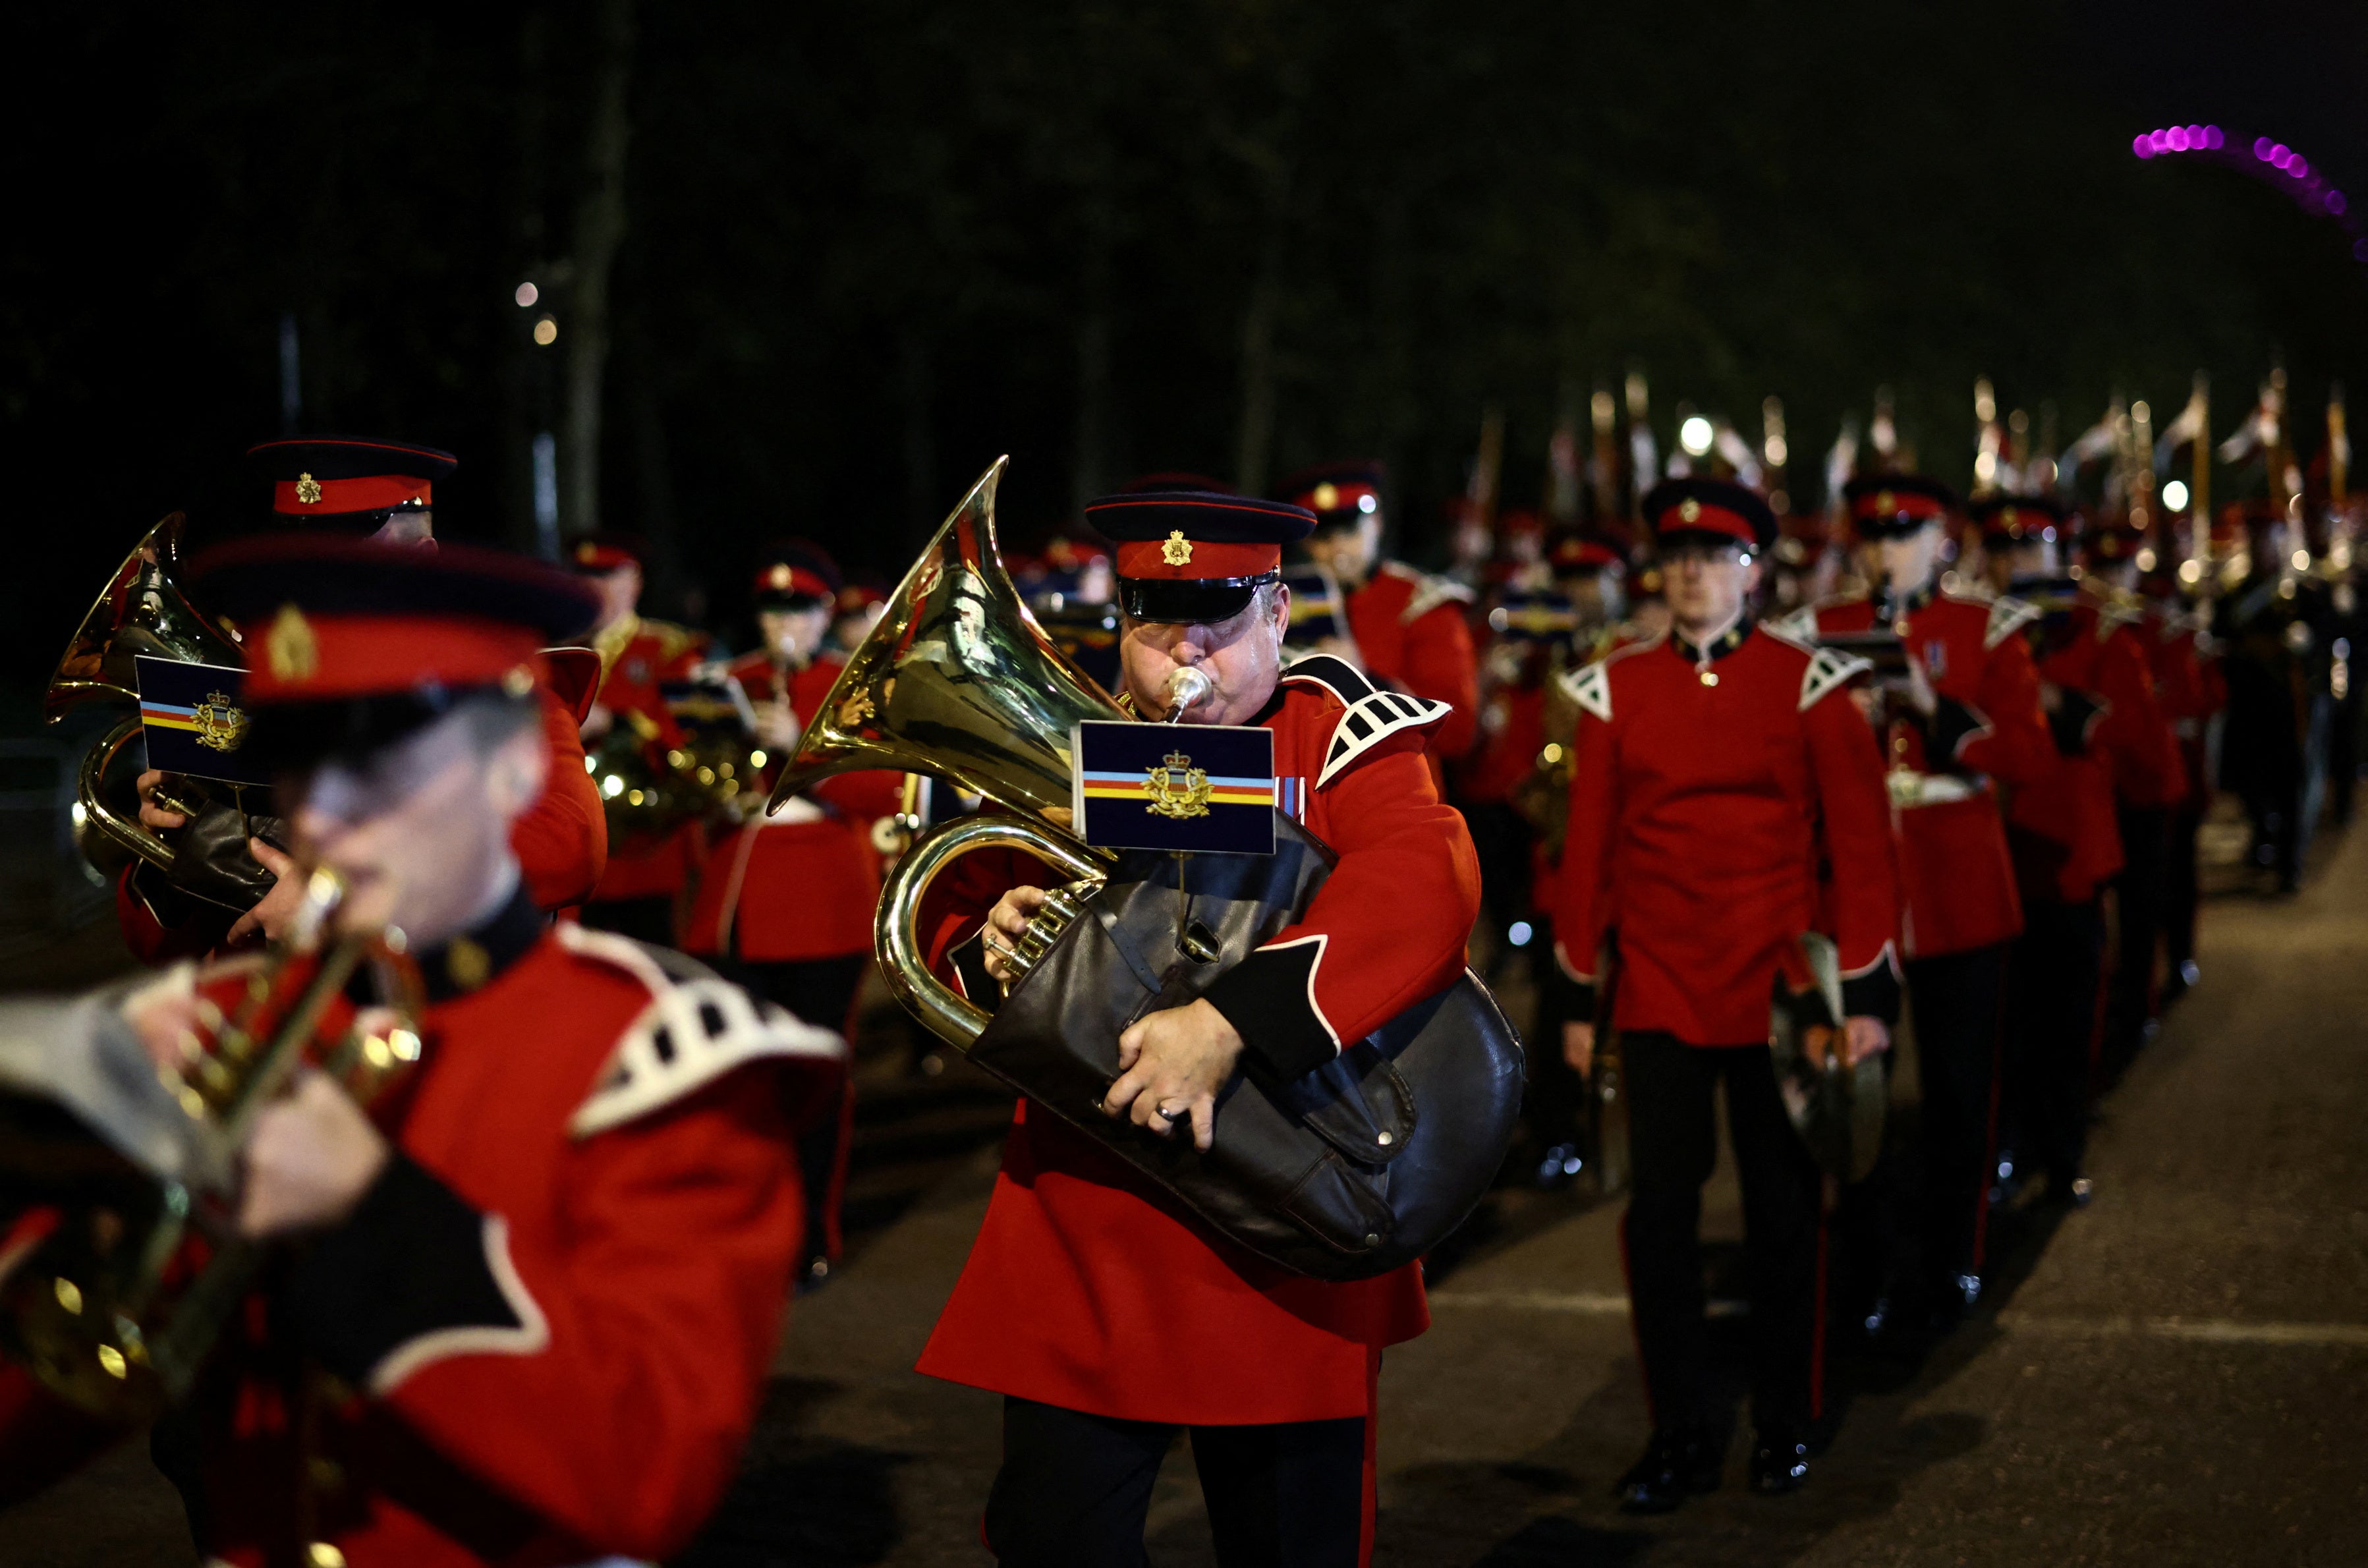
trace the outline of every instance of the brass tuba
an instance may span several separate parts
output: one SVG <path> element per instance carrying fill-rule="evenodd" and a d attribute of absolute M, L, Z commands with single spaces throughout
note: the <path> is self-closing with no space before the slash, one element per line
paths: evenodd
<path fill-rule="evenodd" d="M 1006 459 L 998 459 L 964 495 L 892 596 L 885 612 L 840 673 L 772 792 L 772 809 L 836 773 L 876 767 L 936 776 L 1003 808 L 1002 812 L 956 819 L 920 835 L 890 873 L 882 892 L 876 938 L 884 978 L 906 1007 L 951 1045 L 967 1049 L 991 1016 L 937 980 L 921 951 L 916 919 L 931 881 L 955 858 L 974 849 L 1001 846 L 1023 849 L 1068 877 L 1021 941 L 1014 967 L 1022 969 L 1046 949 L 1077 911 L 1081 894 L 1102 882 L 1114 858 L 1071 835 L 1071 733 L 1076 722 L 1132 717 L 1064 656 L 1030 613 L 999 559 L 994 500 Z"/>
<path fill-rule="evenodd" d="M 235 1159 L 253 1118 L 303 1064 L 325 1070 L 365 1107 L 419 1061 L 422 987 L 400 932 L 331 933 L 345 888 L 331 872 L 313 870 L 285 940 L 269 955 L 216 971 L 199 986 L 194 1028 L 182 1038 L 179 1061 L 155 1067 L 126 1021 L 120 989 L 82 999 L 42 1026 L 9 1020 L 17 1054 L 0 1096 L 0 1227 L 9 1238 L 0 1260 L 0 1346 L 62 1398 L 104 1417 L 148 1419 L 186 1394 L 264 1259 L 266 1249 L 234 1231 Z M 347 999 L 347 986 L 367 965 L 384 1007 L 360 1010 Z M 31 1033 L 51 1036 L 56 1047 L 29 1064 L 21 1053 Z"/>
<path fill-rule="evenodd" d="M 142 733 L 135 658 L 146 656 L 183 662 L 239 666 L 246 662 L 236 638 L 191 605 L 175 579 L 179 568 L 184 514 L 166 516 L 141 539 L 108 579 L 63 653 L 44 694 L 43 715 L 52 724 L 79 706 L 94 701 L 129 702 L 134 710 L 92 745 L 78 768 L 76 842 L 87 859 L 104 872 L 137 858 L 172 873 L 179 858 L 175 847 L 125 810 L 122 754 Z M 157 793 L 157 802 L 195 821 L 209 804 L 225 803 L 243 816 L 268 814 L 268 790 L 184 779 L 174 794 Z M 221 891 L 192 878 L 185 891 L 244 910 L 260 894 L 262 884 Z M 236 858 L 245 859 L 245 834 L 234 835 Z"/>

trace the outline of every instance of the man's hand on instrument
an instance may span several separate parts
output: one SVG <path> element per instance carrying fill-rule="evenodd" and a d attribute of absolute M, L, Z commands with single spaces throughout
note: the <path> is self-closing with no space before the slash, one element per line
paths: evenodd
<path fill-rule="evenodd" d="M 328 1077 L 309 1070 L 298 1078 L 292 1093 L 258 1111 L 245 1151 L 245 1177 L 237 1221 L 242 1233 L 256 1238 L 332 1226 L 346 1219 L 383 1168 L 390 1153 L 387 1142 L 356 1103 Z"/>
<path fill-rule="evenodd" d="M 990 912 L 982 937 L 985 969 L 996 981 L 1008 985 L 1020 978 L 1020 973 L 1010 962 L 1014 944 L 1027 932 L 1030 920 L 1045 903 L 1046 892 L 1038 886 L 1021 885 L 1006 892 Z"/>
<path fill-rule="evenodd" d="M 1595 1028 L 1592 1021 L 1566 1020 L 1562 1027 L 1563 1053 L 1566 1063 L 1582 1076 L 1590 1073 L 1593 1059 Z"/>
<path fill-rule="evenodd" d="M 139 821 L 153 831 L 182 827 L 188 820 L 182 813 L 166 809 L 154 803 L 154 793 L 168 776 L 162 770 L 149 769 L 139 775 L 135 785 L 139 801 Z"/>
<path fill-rule="evenodd" d="M 1109 1091 L 1101 1108 L 1111 1117 L 1129 1112 L 1133 1121 L 1166 1137 L 1189 1115 L 1196 1146 L 1204 1151 L 1212 1143 L 1215 1097 L 1232 1075 L 1245 1044 L 1232 1024 L 1207 1000 L 1197 1000 L 1184 1006 L 1151 1013 L 1125 1030 L 1119 1039 L 1121 1076 Z"/>
<path fill-rule="evenodd" d="M 1846 1019 L 1843 1033 L 1842 1051 L 1844 1066 L 1853 1068 L 1865 1060 L 1888 1050 L 1892 1044 L 1890 1030 L 1883 1021 L 1872 1016 L 1851 1016 Z"/>
<path fill-rule="evenodd" d="M 273 887 L 230 927 L 224 941 L 233 946 L 259 933 L 266 940 L 279 940 L 287 921 L 302 902 L 306 880 L 297 869 L 293 857 L 278 849 L 259 837 L 249 837 L 248 848 L 257 862 L 276 878 Z"/>

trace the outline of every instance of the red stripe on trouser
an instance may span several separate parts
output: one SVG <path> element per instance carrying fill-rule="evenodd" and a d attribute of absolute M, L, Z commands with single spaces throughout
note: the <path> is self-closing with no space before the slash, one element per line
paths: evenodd
<path fill-rule="evenodd" d="M 1623 1281 L 1631 1304 L 1630 1323 L 1632 1337 L 1642 1378 L 1649 1424 L 1657 1431 L 1659 1426 L 1658 1413 L 1656 1407 L 1649 1370 L 1642 1346 L 1641 1331 L 1637 1317 L 1630 1256 L 1628 1227 L 1629 1214 L 1623 1210 L 1618 1230 L 1620 1252 Z"/>
<path fill-rule="evenodd" d="M 1369 1347 L 1368 1400 L 1361 1481 L 1359 1568 L 1371 1568 L 1374 1545 L 1377 1508 L 1378 1372 L 1382 1355 L 1379 1347 Z"/>
<path fill-rule="evenodd" d="M 1838 1183 L 1831 1176 L 1821 1177 L 1817 1227 L 1810 1370 L 1811 1382 L 1809 1406 L 1812 1420 L 1822 1418 L 1825 1386 L 1826 1326 L 1827 1307 L 1829 1217 Z"/>

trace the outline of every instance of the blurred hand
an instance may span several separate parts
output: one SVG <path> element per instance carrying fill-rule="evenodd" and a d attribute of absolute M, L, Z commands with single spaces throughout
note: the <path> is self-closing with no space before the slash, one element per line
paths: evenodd
<path fill-rule="evenodd" d="M 1147 1015 L 1119 1037 L 1121 1076 L 1109 1091 L 1101 1108 L 1111 1117 L 1131 1111 L 1131 1119 L 1161 1136 L 1169 1136 L 1188 1113 L 1196 1146 L 1206 1151 L 1213 1141 L 1214 1097 L 1231 1077 L 1245 1042 L 1223 1014 L 1205 999 Z"/>
<path fill-rule="evenodd" d="M 1591 1021 L 1569 1020 L 1562 1025 L 1562 1041 L 1564 1059 L 1572 1069 L 1583 1076 L 1591 1073 L 1595 1039 L 1595 1027 Z"/>
<path fill-rule="evenodd" d="M 188 820 L 182 813 L 165 809 L 154 803 L 154 792 L 168 776 L 161 770 L 151 769 L 139 774 L 136 783 L 139 803 L 139 821 L 153 831 L 181 827 Z"/>
<path fill-rule="evenodd" d="M 1042 888 L 1022 885 L 1008 891 L 990 912 L 983 937 L 985 967 L 992 977 L 1006 985 L 1016 982 L 1021 975 L 1009 962 L 1011 945 L 1026 933 L 1034 914 L 1043 906 L 1047 894 Z"/>
<path fill-rule="evenodd" d="M 389 1144 L 354 1101 L 324 1075 L 308 1070 L 297 1079 L 291 1093 L 257 1112 L 245 1152 L 245 1176 L 237 1221 L 243 1233 L 256 1238 L 329 1227 L 345 1220 L 382 1169 L 389 1155 Z"/>
<path fill-rule="evenodd" d="M 1889 1049 L 1891 1044 L 1891 1035 L 1888 1027 L 1879 1019 L 1870 1016 L 1851 1016 L 1845 1020 L 1843 1034 L 1843 1064 L 1853 1069 L 1861 1062 Z"/>
<path fill-rule="evenodd" d="M 803 726 L 798 716 L 784 698 L 756 704 L 756 733 L 760 744 L 769 752 L 786 756 L 795 749 L 802 735 Z"/>
<path fill-rule="evenodd" d="M 615 713 L 610 708 L 596 701 L 589 710 L 580 726 L 580 736 L 586 741 L 596 741 L 605 736 L 615 727 Z"/>
<path fill-rule="evenodd" d="M 277 941 L 301 901 L 306 880 L 297 869 L 293 858 L 256 836 L 248 840 L 249 852 L 276 880 L 272 888 L 231 926 L 225 939 L 232 946 L 259 936 L 265 940 Z"/>

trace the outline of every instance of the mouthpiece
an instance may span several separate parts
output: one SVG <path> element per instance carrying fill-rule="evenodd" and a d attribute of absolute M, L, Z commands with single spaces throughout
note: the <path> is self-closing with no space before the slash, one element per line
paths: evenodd
<path fill-rule="evenodd" d="M 1168 677 L 1167 694 L 1167 722 L 1178 722 L 1185 711 L 1212 695 L 1213 684 L 1210 677 L 1195 667 L 1179 667 Z"/>

